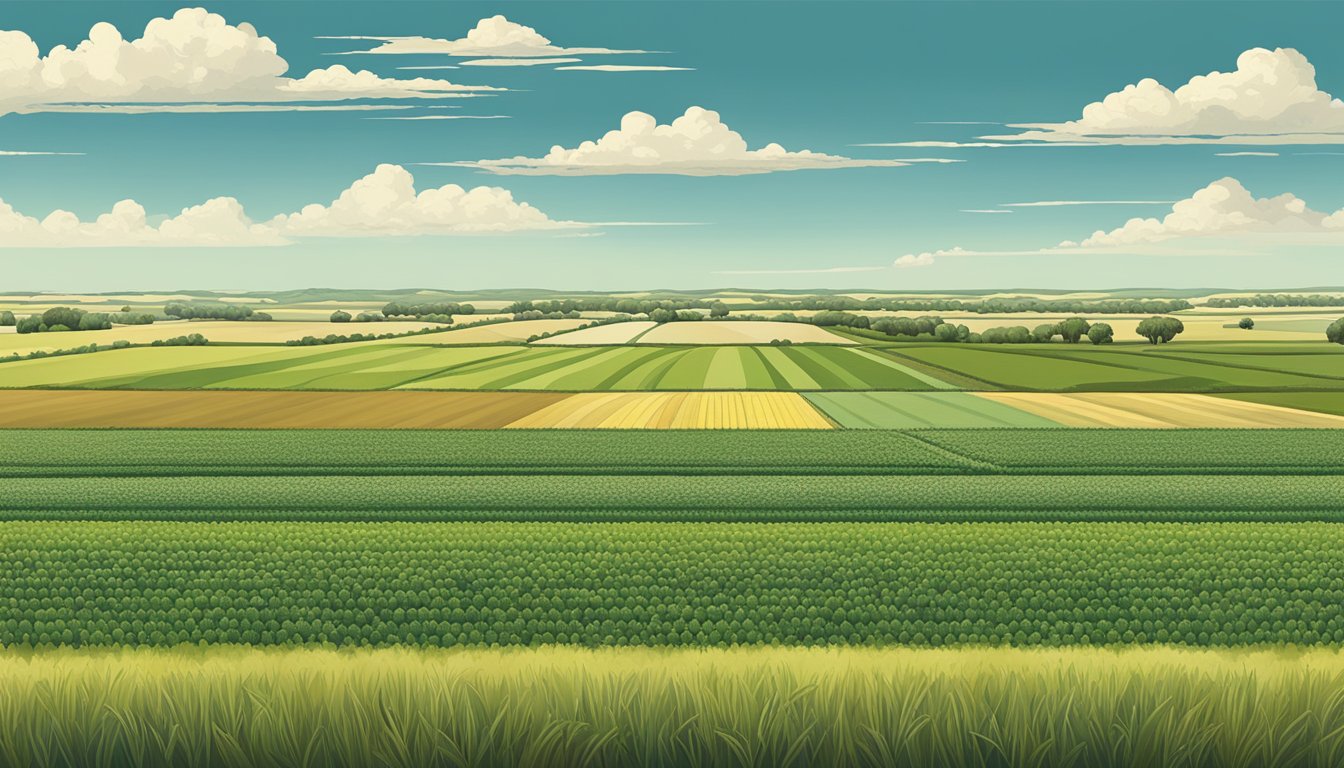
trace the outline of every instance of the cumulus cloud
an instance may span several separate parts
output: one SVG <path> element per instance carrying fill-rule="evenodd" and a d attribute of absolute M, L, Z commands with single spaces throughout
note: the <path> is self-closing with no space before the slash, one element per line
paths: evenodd
<path fill-rule="evenodd" d="M 1225 177 L 1212 183 L 1173 205 L 1171 212 L 1162 218 L 1132 218 L 1122 226 L 1108 231 L 1099 230 L 1080 242 L 1064 241 L 1059 247 L 1107 248 L 1158 242 L 1180 238 L 1218 236 L 1252 233 L 1297 234 L 1344 233 L 1344 210 L 1328 215 L 1308 208 L 1305 201 L 1290 193 L 1267 198 L 1255 198 L 1235 178 Z"/>
<path fill-rule="evenodd" d="M 1152 255 L 1220 255 L 1230 253 L 1224 245 L 1231 240 L 1241 247 L 1312 245 L 1344 245 L 1344 208 L 1329 214 L 1310 209 L 1304 200 L 1290 193 L 1256 199 L 1237 179 L 1226 177 L 1213 182 L 1184 199 L 1176 201 L 1165 217 L 1131 218 L 1120 227 L 1098 231 L 1080 240 L 1065 240 L 1052 247 L 1013 251 L 977 251 L 957 247 L 901 256 L 894 264 L 898 267 L 927 266 L 944 257 L 979 256 L 1025 256 L 1112 253 L 1119 252 Z M 1215 247 L 1200 250 L 1199 241 L 1207 241 Z"/>
<path fill-rule="evenodd" d="M 22 214 L 0 199 L 0 248 L 185 247 L 283 246 L 303 237 L 372 237 L 477 234 L 573 229 L 591 226 L 580 222 L 557 221 L 525 202 L 516 201 L 508 190 L 486 186 L 468 189 L 452 184 L 417 192 L 412 175 L 400 166 L 384 164 L 351 185 L 329 204 L 311 204 L 296 212 L 279 215 L 266 222 L 253 222 L 237 199 L 220 196 L 155 223 L 135 200 L 123 200 L 91 221 L 84 221 L 71 211 L 57 210 L 40 219 Z"/>
<path fill-rule="evenodd" d="M 71 105 L 140 105 L 147 112 L 156 104 L 176 105 L 209 102 L 216 112 L 232 104 L 237 111 L 272 102 L 315 102 L 365 98 L 441 98 L 493 88 L 458 85 L 445 80 L 423 78 L 405 79 L 385 78 L 366 71 L 354 71 L 341 65 L 315 70 L 299 78 L 285 77 L 288 67 L 271 39 L 261 35 L 248 23 L 231 25 L 221 16 L 199 8 L 183 8 L 169 18 L 155 18 L 147 24 L 140 38 L 127 41 L 116 27 L 103 21 L 94 25 L 87 38 L 72 48 L 59 44 L 44 57 L 31 37 L 22 31 L 0 31 L 0 113 L 45 111 Z"/>
<path fill-rule="evenodd" d="M 1023 124 L 1010 127 L 1030 129 L 1018 135 L 982 137 L 1019 141 L 1113 143 L 1234 143 L 1255 144 L 1344 143 L 1344 102 L 1317 87 L 1315 68 L 1301 52 L 1291 48 L 1253 48 L 1241 53 L 1232 72 L 1215 71 L 1194 77 L 1173 91 L 1152 78 L 1145 78 L 1084 107 L 1080 119 L 1061 123 Z"/>
<path fill-rule="evenodd" d="M 186 209 L 156 225 L 149 223 L 144 207 L 132 200 L 122 200 L 92 221 L 82 221 L 73 212 L 57 209 L 41 220 L 21 214 L 0 199 L 0 248 L 73 248 L 96 247 L 278 245 L 286 242 L 270 228 L 253 223 L 246 215 L 236 199 L 220 197 Z"/>
<path fill-rule="evenodd" d="M 810 169 L 873 167 L 899 167 L 915 162 L 953 162 L 936 159 L 907 160 L 857 159 L 805 150 L 791 151 L 774 142 L 752 151 L 742 136 L 721 121 L 718 113 L 693 106 L 669 124 L 659 124 L 653 116 L 639 111 L 626 113 L 619 128 L 594 141 L 584 141 L 575 149 L 555 145 L 545 156 L 537 158 L 522 157 L 461 163 L 427 163 L 431 165 L 462 165 L 501 174 L 531 175 L 676 174 L 696 176 L 738 175 Z"/>
<path fill-rule="evenodd" d="M 619 50 L 591 47 L 578 47 L 572 48 L 557 46 L 533 28 L 511 21 L 501 14 L 480 20 L 464 37 L 456 39 L 442 39 L 419 36 L 386 37 L 372 36 L 323 37 L 318 39 L 360 40 L 377 41 L 380 45 L 368 50 L 343 52 L 350 54 L 440 54 L 463 57 L 489 57 L 522 59 L 582 55 L 631 54 L 647 53 L 640 50 Z"/>
<path fill-rule="evenodd" d="M 469 190 L 454 184 L 416 193 L 413 176 L 401 166 L 382 164 L 372 173 L 355 182 L 328 205 L 312 204 L 295 213 L 278 216 L 269 223 L 276 231 L 295 236 L 370 236 L 483 233 L 562 228 L 577 226 L 571 222 L 555 222 L 527 203 L 516 201 L 508 190 L 496 187 L 481 186 Z"/>

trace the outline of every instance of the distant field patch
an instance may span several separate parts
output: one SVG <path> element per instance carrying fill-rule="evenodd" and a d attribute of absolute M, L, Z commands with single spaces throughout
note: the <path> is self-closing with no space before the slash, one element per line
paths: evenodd
<path fill-rule="evenodd" d="M 197 333 L 216 343 L 242 343 L 279 344 L 309 336 L 320 338 L 329 335 L 404 333 L 438 325 L 419 321 L 370 323 L 289 322 L 279 321 L 206 321 L 172 321 L 136 326 L 116 326 L 107 330 L 25 334 L 6 334 L 0 337 L 0 356 L 14 353 L 25 354 L 32 351 L 66 349 L 92 344 L 109 345 L 118 340 L 139 344 Z"/>
<path fill-rule="evenodd" d="M 796 343 L 810 343 L 850 345 L 855 342 L 832 333 L 820 327 L 803 323 L 764 321 L 701 321 L 665 323 L 650 331 L 637 341 L 641 344 L 767 344 L 773 340 L 786 340 Z"/>
<path fill-rule="evenodd" d="M 616 345 L 625 344 L 658 325 L 651 321 L 630 321 L 597 326 L 562 334 L 552 338 L 538 340 L 535 344 L 541 346 L 598 345 Z"/>
<path fill-rule="evenodd" d="M 1017 408 L 1063 425 L 1073 427 L 1144 428 L 1344 428 L 1344 417 L 1275 406 L 1196 394 L 1168 393 L 1074 393 L 1066 394 L 999 392 L 977 393 L 977 397 Z"/>
<path fill-rule="evenodd" d="M 586 393 L 574 395 L 512 422 L 508 428 L 639 429 L 829 429 L 833 426 L 802 397 L 793 393 L 752 392 L 677 392 L 673 393 Z"/>
<path fill-rule="evenodd" d="M 382 340 L 374 343 L 385 344 L 407 344 L 430 345 L 461 344 L 481 344 L 522 342 L 533 336 L 570 330 L 591 321 L 577 318 L 565 319 L 528 320 L 487 324 L 445 332 L 403 338 Z M 355 326 L 377 329 L 386 323 Z M 455 318 L 470 323 L 470 317 Z"/>
<path fill-rule="evenodd" d="M 494 429 L 509 424 L 524 415 L 564 399 L 563 394 L 537 393 L 324 392 L 238 392 L 188 391 L 174 392 L 32 390 L 24 391 L 0 391 L 0 428 L 169 428 L 288 429 Z"/>
<path fill-rule="evenodd" d="M 1059 423 L 1012 406 L 978 397 L 973 394 L 956 392 L 825 392 L 807 394 L 806 398 L 843 427 L 853 429 L 977 428 L 1026 427 L 1059 427 Z"/>
<path fill-rule="evenodd" d="M 1338 392 L 1250 392 L 1218 395 L 1223 398 L 1344 416 L 1344 393 Z"/>

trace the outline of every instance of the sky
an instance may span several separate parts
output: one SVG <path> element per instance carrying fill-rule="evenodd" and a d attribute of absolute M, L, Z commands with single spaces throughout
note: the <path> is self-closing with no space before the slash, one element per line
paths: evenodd
<path fill-rule="evenodd" d="M 617 290 L 735 287 L 894 290 L 1029 288 L 1217 287 L 1259 289 L 1339 285 L 1344 239 L 1344 77 L 1344 2 L 1241 2 L 396 2 L 45 2 L 0 1 L 0 142 L 0 289 L 70 291 L 401 287 Z"/>

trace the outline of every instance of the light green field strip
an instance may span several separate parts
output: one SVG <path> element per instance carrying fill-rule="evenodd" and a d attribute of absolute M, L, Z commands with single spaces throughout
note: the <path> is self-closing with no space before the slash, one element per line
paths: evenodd
<path fill-rule="evenodd" d="M 790 357 L 781 349 L 777 347 L 757 347 L 770 366 L 785 379 L 790 388 L 797 389 L 814 389 L 820 386 L 817 381 L 810 376 Z"/>
<path fill-rule="evenodd" d="M 1060 427 L 1059 423 L 1010 406 L 978 397 L 972 393 L 950 392 L 927 393 L 913 392 L 829 392 L 805 394 L 805 397 L 843 427 L 850 428 L 904 429 L 943 428 Z"/>
<path fill-rule="evenodd" d="M 720 350 L 714 347 L 702 347 L 690 350 L 678 358 L 674 364 L 664 372 L 660 379 L 651 384 L 658 389 L 685 390 L 704 389 L 708 370 L 714 358 Z"/>
<path fill-rule="evenodd" d="M 830 355 L 824 354 L 819 350 L 799 347 L 790 347 L 790 353 L 804 357 L 826 370 L 843 382 L 846 388 L 859 389 L 868 389 L 872 385 L 847 370 Z"/>
<path fill-rule="evenodd" d="M 318 348 L 299 350 L 291 348 L 263 348 L 243 346 L 220 346 L 216 347 L 176 347 L 138 348 L 49 358 L 0 364 L 0 387 L 110 386 L 129 384 L 147 376 L 221 366 L 246 365 L 287 358 L 297 355 L 308 356 L 331 351 Z"/>
<path fill-rule="evenodd" d="M 320 389 L 363 390 L 387 389 L 405 384 L 412 385 L 419 380 L 433 377 L 451 371 L 479 370 L 478 364 L 524 353 L 524 349 L 516 347 L 477 347 L 435 348 L 419 347 L 417 356 L 406 360 L 399 360 L 357 371 L 343 372 L 338 375 L 330 375 L 310 382 L 308 387 Z"/>
<path fill-rule="evenodd" d="M 485 360 L 462 371 L 449 371 L 441 375 L 432 376 L 401 386 L 412 388 L 437 389 L 489 389 L 494 382 L 509 380 L 520 373 L 524 377 L 540 372 L 542 367 L 552 363 L 571 360 L 586 353 L 586 349 L 561 349 L 528 349 L 499 361 Z"/>
<path fill-rule="evenodd" d="M 592 391 L 604 391 L 631 371 L 640 366 L 655 350 L 614 347 L 603 351 L 607 353 L 589 360 L 582 365 L 560 371 L 551 383 L 551 388 L 559 390 Z"/>
<path fill-rule="evenodd" d="M 261 372 L 216 381 L 204 386 L 213 389 L 301 389 L 320 379 L 361 371 L 370 366 L 396 361 L 406 361 L 420 357 L 419 350 L 393 347 L 355 349 L 348 354 L 290 366 L 281 370 Z"/>
<path fill-rule="evenodd" d="M 894 369 L 908 376 L 939 390 L 955 390 L 960 388 L 952 384 L 941 380 L 900 363 L 889 357 L 859 348 L 850 348 L 850 352 L 863 356 L 890 368 Z"/>
<path fill-rule="evenodd" d="M 669 351 L 663 347 L 656 350 L 658 354 L 652 355 L 642 364 L 631 371 L 612 386 L 613 390 L 644 390 L 653 389 L 666 373 L 684 357 L 694 350 L 680 349 Z"/>
<path fill-rule="evenodd" d="M 559 384 L 558 380 L 567 378 L 583 380 L 589 377 L 594 367 L 603 366 L 626 350 L 619 348 L 600 348 L 588 350 L 588 355 L 577 359 L 565 361 L 563 365 L 547 366 L 535 374 L 507 386 L 511 388 L 534 390 L 553 389 L 565 389 L 570 388 Z"/>
<path fill-rule="evenodd" d="M 703 384 L 705 389 L 745 389 L 747 385 L 747 374 L 743 367 L 742 348 L 734 347 L 724 347 L 717 349 L 706 371 Z"/>

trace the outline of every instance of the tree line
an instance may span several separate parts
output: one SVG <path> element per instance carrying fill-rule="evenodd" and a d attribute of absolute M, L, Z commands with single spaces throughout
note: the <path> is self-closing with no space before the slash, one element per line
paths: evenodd
<path fill-rule="evenodd" d="M 208 319 L 234 321 L 268 321 L 273 318 L 267 313 L 254 311 L 250 306 L 212 302 L 192 303 L 172 302 L 165 305 L 164 314 L 169 317 L 186 320 L 201 319 Z"/>
<path fill-rule="evenodd" d="M 1344 296 L 1316 294 L 1306 295 L 1272 294 L 1256 294 L 1252 296 L 1211 298 L 1207 300 L 1205 306 L 1212 308 L 1267 307 L 1335 307 L 1344 306 Z"/>

